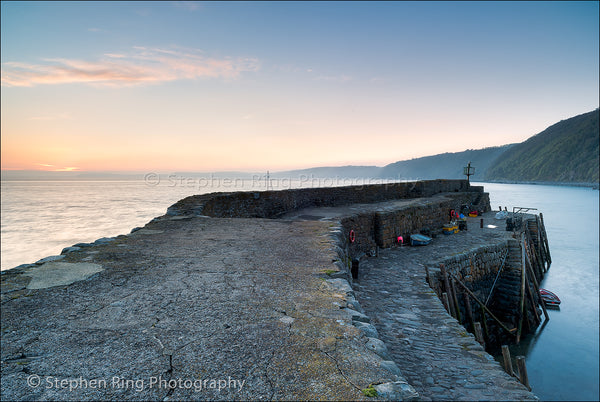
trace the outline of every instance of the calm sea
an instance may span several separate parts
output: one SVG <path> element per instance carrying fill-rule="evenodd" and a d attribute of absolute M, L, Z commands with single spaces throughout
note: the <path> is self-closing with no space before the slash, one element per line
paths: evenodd
<path fill-rule="evenodd" d="M 543 400 L 599 400 L 599 191 L 586 188 L 555 186 L 476 183 L 483 184 L 490 195 L 492 207 L 506 206 L 510 211 L 514 206 L 536 208 L 543 213 L 550 244 L 553 263 L 542 285 L 557 294 L 563 300 L 559 311 L 550 310 L 550 321 L 534 335 L 522 341 L 521 345 L 512 349 L 512 355 L 526 354 L 529 379 L 535 393 Z M 196 178 L 181 180 L 164 180 L 160 183 L 151 180 L 115 181 L 1 181 L 1 269 L 8 269 L 21 264 L 34 262 L 43 257 L 59 254 L 62 248 L 81 242 L 90 242 L 99 238 L 127 234 L 133 227 L 142 226 L 155 217 L 164 214 L 168 206 L 189 195 L 219 191 L 258 191 L 266 189 L 266 183 L 260 180 L 228 181 L 221 179 L 203 180 Z M 275 189 L 305 187 L 319 185 L 351 184 L 320 180 L 316 182 L 288 182 L 279 180 L 271 183 Z"/>

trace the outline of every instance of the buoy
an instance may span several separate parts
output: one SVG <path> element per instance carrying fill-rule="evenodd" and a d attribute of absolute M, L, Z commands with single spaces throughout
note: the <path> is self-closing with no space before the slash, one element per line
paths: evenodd
<path fill-rule="evenodd" d="M 397 238 L 397 242 L 402 245 L 403 243 L 403 238 L 402 236 L 398 236 Z"/>
<path fill-rule="evenodd" d="M 354 243 L 355 241 L 355 232 L 352 230 L 350 230 L 349 235 L 349 239 L 351 243 Z"/>

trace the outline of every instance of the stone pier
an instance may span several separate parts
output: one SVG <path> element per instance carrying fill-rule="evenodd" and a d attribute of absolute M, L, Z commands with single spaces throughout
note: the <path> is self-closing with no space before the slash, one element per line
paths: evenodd
<path fill-rule="evenodd" d="M 336 225 L 328 222 L 296 222 L 259 219 L 185 218 L 164 216 L 130 235 L 71 251 L 62 260 L 2 272 L 1 400 L 271 400 L 276 399 L 327 400 L 358 400 L 367 398 L 363 392 L 373 384 L 385 384 L 390 399 L 410 399 L 414 392 L 403 379 L 397 366 L 373 351 L 378 345 L 352 324 L 359 313 L 347 307 L 349 301 L 355 302 L 348 284 L 326 274 L 336 270 L 333 246 Z"/>
<path fill-rule="evenodd" d="M 399 247 L 380 251 L 379 258 L 366 258 L 361 261 L 358 279 L 355 284 L 357 298 L 390 351 L 391 359 L 398 363 L 404 376 L 419 394 L 422 400 L 533 400 L 538 399 L 521 384 L 504 372 L 502 368 L 461 324 L 447 312 L 437 295 L 426 282 L 425 266 L 436 267 L 450 255 L 458 255 L 505 243 L 507 235 L 503 228 L 490 229 L 486 225 L 497 223 L 491 214 L 485 214 L 486 228 L 479 228 L 481 217 L 468 219 L 468 230 L 449 236 L 437 236 L 430 245 L 423 247 Z M 430 270 L 433 279 L 434 270 Z"/>
<path fill-rule="evenodd" d="M 423 229 L 436 231 L 450 210 L 465 204 L 489 211 L 489 199 L 482 188 L 471 188 L 466 181 L 436 181 L 374 186 L 253 193 L 218 194 L 189 197 L 168 208 L 168 213 L 127 234 L 67 248 L 60 254 L 1 273 L 1 391 L 3 400 L 325 400 L 536 399 L 515 378 L 509 377 L 455 320 L 447 315 L 433 291 L 425 284 L 423 264 L 506 237 L 505 232 L 472 229 L 446 238 L 438 236 L 424 248 L 394 247 L 380 251 L 377 245 L 401 233 Z M 360 260 L 359 279 L 353 283 L 350 275 L 350 259 Z M 356 240 L 349 243 L 348 230 L 355 230 Z"/>

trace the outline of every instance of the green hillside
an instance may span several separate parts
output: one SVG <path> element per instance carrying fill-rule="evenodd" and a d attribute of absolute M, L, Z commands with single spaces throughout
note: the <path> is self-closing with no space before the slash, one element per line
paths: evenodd
<path fill-rule="evenodd" d="M 597 108 L 596 110 L 561 121 L 523 142 L 512 147 L 497 158 L 487 171 L 484 179 L 491 181 L 536 181 L 559 182 L 599 182 L 599 112 Z"/>
<path fill-rule="evenodd" d="M 475 181 L 482 181 L 486 171 L 491 164 L 501 155 L 514 146 L 514 143 L 510 145 L 458 152 L 441 154 L 397 162 L 387 165 L 381 169 L 380 177 L 388 179 L 464 179 L 463 168 L 470 161 L 475 170 L 475 174 L 470 178 Z"/>

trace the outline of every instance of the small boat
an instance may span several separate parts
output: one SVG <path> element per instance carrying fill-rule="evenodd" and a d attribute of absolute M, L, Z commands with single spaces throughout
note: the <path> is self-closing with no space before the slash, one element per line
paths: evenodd
<path fill-rule="evenodd" d="M 557 295 L 550 291 L 545 289 L 540 288 L 540 295 L 542 300 L 545 304 L 547 306 L 559 306 L 561 302 L 561 301 Z"/>
<path fill-rule="evenodd" d="M 411 246 L 418 246 L 425 245 L 429 244 L 432 240 L 432 238 L 424 235 L 418 234 L 411 234 L 410 237 Z"/>

